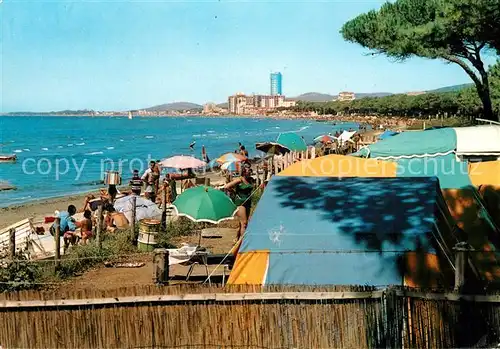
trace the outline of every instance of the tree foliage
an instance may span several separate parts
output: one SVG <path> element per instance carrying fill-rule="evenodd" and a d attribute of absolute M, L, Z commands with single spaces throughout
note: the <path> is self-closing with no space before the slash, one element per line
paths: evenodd
<path fill-rule="evenodd" d="M 470 87 L 458 91 L 435 93 L 427 93 L 419 95 L 412 95 L 400 94 L 376 98 L 364 98 L 351 101 L 336 101 L 323 103 L 319 102 L 299 102 L 296 111 L 314 111 L 320 114 L 339 114 L 350 115 L 354 114 L 369 115 L 394 116 L 422 118 L 432 116 L 452 117 L 452 116 L 475 117 L 479 117 L 481 113 L 481 102 L 474 88 Z M 500 62 L 490 68 L 489 72 L 491 84 L 491 94 L 493 102 L 493 111 L 495 115 L 500 115 Z"/>
<path fill-rule="evenodd" d="M 494 115 L 490 95 L 489 78 L 482 57 L 485 50 L 499 48 L 498 42 L 499 38 L 498 33 L 500 22 L 500 0 L 398 0 L 394 2 L 384 4 L 378 11 L 374 10 L 358 16 L 345 24 L 340 32 L 346 40 L 357 43 L 374 51 L 375 54 L 384 54 L 398 60 L 405 60 L 414 56 L 433 59 L 441 59 L 447 62 L 457 64 L 462 67 L 475 83 L 478 95 L 482 103 L 482 111 L 487 119 L 497 119 Z"/>

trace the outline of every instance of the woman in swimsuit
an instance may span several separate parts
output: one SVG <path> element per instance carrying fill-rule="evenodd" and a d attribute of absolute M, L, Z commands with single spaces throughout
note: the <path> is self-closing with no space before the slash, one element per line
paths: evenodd
<path fill-rule="evenodd" d="M 233 189 L 235 193 L 234 202 L 238 207 L 238 211 L 236 215 L 240 220 L 240 228 L 236 237 L 237 242 L 241 237 L 246 229 L 251 209 L 251 198 L 254 188 L 254 181 L 251 175 L 251 169 L 245 165 L 242 170 L 242 175 L 238 178 L 225 185 L 224 188 L 226 190 Z"/>

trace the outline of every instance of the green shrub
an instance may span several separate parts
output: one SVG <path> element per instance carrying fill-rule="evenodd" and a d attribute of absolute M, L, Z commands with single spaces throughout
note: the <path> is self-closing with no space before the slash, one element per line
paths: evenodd
<path fill-rule="evenodd" d="M 30 289 L 40 286 L 42 273 L 41 264 L 28 261 L 24 255 L 20 255 L 16 257 L 16 261 L 12 262 L 5 266 L 0 266 L 0 292 L 9 292 Z"/>

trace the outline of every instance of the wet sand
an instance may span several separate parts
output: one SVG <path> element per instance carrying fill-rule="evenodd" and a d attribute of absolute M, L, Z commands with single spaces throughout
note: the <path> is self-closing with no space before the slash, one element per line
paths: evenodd
<path fill-rule="evenodd" d="M 56 210 L 66 210 L 69 205 L 74 204 L 79 210 L 83 205 L 84 199 L 87 194 L 80 194 L 57 198 L 43 199 L 22 204 L 10 206 L 5 208 L 0 208 L 0 229 L 27 218 L 31 218 L 35 225 L 43 223 L 44 217 L 53 215 Z"/>

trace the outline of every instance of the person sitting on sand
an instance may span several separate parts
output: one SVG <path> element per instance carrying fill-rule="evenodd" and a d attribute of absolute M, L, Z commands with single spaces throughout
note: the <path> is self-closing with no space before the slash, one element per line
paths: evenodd
<path fill-rule="evenodd" d="M 89 239 L 92 238 L 93 234 L 92 228 L 93 230 L 92 214 L 90 210 L 85 210 L 84 214 L 84 218 L 81 222 L 80 220 L 81 240 L 81 244 L 87 244 Z"/>
<path fill-rule="evenodd" d="M 115 232 L 118 228 L 120 230 L 129 228 L 129 222 L 125 215 L 120 212 L 116 212 L 114 208 L 110 203 L 105 206 L 105 210 L 107 213 L 105 219 L 105 224 L 106 230 L 110 232 Z"/>
<path fill-rule="evenodd" d="M 70 244 L 75 244 L 77 239 L 76 231 L 79 226 L 79 222 L 78 224 L 73 217 L 77 212 L 77 208 L 73 205 L 69 205 L 66 211 L 60 211 L 57 215 L 60 220 L 59 226 L 60 230 L 60 234 L 63 236 L 64 244 L 64 250 L 66 251 Z M 55 222 L 50 228 L 50 233 L 55 236 Z"/>

